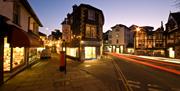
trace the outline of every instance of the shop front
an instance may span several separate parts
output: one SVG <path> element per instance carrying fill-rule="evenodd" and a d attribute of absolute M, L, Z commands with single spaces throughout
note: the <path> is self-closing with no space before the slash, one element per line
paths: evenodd
<path fill-rule="evenodd" d="M 3 65 L 4 77 L 4 81 L 8 80 L 11 75 L 10 73 L 14 73 L 18 68 L 23 68 L 21 67 L 25 66 L 25 55 L 24 57 L 25 53 L 25 48 L 23 47 L 10 47 L 10 45 L 7 40 L 7 37 L 5 37 L 4 40 L 4 57 L 3 55 L 4 60 Z"/>
<path fill-rule="evenodd" d="M 29 50 L 28 55 L 29 53 L 28 58 L 28 64 L 32 64 L 35 63 L 39 58 L 40 60 L 40 52 L 36 49 L 38 48 L 29 48 Z"/>
<path fill-rule="evenodd" d="M 36 47 L 41 46 L 41 42 L 39 40 L 37 36 L 37 38 L 33 37 L 34 35 L 33 36 L 27 32 L 24 31 L 17 27 L 13 25 L 9 25 L 8 28 L 11 31 L 9 32 L 8 32 L 6 36 L 3 36 L 3 40 L 1 42 L 3 41 L 2 50 L 3 57 L 2 62 L 4 63 L 0 65 L 3 67 L 1 70 L 2 73 L 1 74 L 3 77 L 3 79 L 1 79 L 1 83 L 2 82 L 6 81 L 16 74 L 22 70 L 27 67 L 29 62 L 27 61 L 31 61 L 34 60 L 35 56 L 37 56 L 37 53 L 35 53 L 36 49 Z M 29 56 L 30 54 L 31 56 L 31 57 Z"/>
<path fill-rule="evenodd" d="M 85 59 L 95 59 L 96 57 L 96 47 L 85 47 Z"/>
<path fill-rule="evenodd" d="M 101 42 L 99 41 L 81 41 L 80 52 L 80 60 L 87 60 L 96 59 L 100 57 L 101 53 L 101 51 L 104 49 L 101 49 Z"/>

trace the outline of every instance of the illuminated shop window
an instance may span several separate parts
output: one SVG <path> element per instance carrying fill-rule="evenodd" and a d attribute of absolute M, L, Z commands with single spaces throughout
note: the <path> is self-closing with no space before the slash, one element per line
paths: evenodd
<path fill-rule="evenodd" d="M 120 46 L 120 53 L 123 53 L 124 49 L 123 51 L 123 46 Z"/>
<path fill-rule="evenodd" d="M 68 55 L 74 57 L 78 57 L 78 48 L 67 48 L 66 52 L 67 54 Z"/>
<path fill-rule="evenodd" d="M 172 47 L 170 48 L 169 49 L 169 57 L 174 58 L 175 58 L 175 52 Z"/>
<path fill-rule="evenodd" d="M 132 48 L 128 48 L 127 51 L 128 49 L 128 53 L 134 53 L 134 49 Z"/>
<path fill-rule="evenodd" d="M 38 52 L 37 48 L 29 48 L 29 58 L 28 56 L 29 60 L 30 64 L 31 63 L 35 61 L 39 58 L 40 58 L 40 52 Z"/>
<path fill-rule="evenodd" d="M 7 43 L 7 37 L 5 37 L 4 40 L 4 60 L 3 64 L 4 62 L 3 67 L 4 71 L 10 71 L 10 63 L 11 51 L 9 43 Z"/>
<path fill-rule="evenodd" d="M 12 63 L 13 67 L 14 68 L 24 63 L 24 48 L 23 48 L 15 47 L 17 48 L 13 48 L 13 65 Z"/>
<path fill-rule="evenodd" d="M 85 59 L 96 58 L 96 48 L 94 47 L 85 47 Z"/>
<path fill-rule="evenodd" d="M 119 48 L 116 48 L 116 53 L 119 53 Z"/>

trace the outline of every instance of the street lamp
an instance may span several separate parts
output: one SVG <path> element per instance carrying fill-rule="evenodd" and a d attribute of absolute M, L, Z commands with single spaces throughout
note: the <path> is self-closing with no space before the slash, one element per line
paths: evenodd
<path fill-rule="evenodd" d="M 136 32 L 140 31 L 140 28 L 138 26 L 136 29 Z"/>

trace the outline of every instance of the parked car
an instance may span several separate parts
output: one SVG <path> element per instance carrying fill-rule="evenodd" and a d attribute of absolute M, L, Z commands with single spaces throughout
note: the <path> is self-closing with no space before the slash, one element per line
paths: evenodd
<path fill-rule="evenodd" d="M 42 59 L 46 59 L 51 58 L 51 51 L 48 49 L 43 49 L 40 55 L 41 60 Z"/>

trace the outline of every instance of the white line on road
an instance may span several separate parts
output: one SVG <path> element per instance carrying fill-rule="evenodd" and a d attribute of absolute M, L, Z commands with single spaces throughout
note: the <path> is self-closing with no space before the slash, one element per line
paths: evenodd
<path fill-rule="evenodd" d="M 128 83 L 131 84 L 142 84 L 140 82 L 136 81 L 128 80 Z"/>
<path fill-rule="evenodd" d="M 147 86 L 157 88 L 161 87 L 160 86 L 155 84 L 147 84 Z"/>

